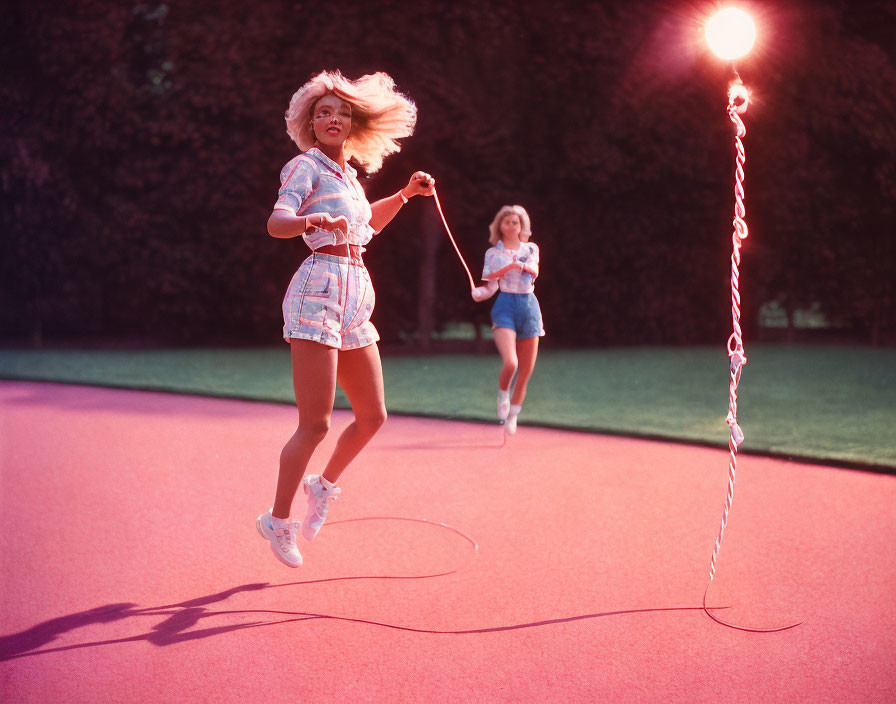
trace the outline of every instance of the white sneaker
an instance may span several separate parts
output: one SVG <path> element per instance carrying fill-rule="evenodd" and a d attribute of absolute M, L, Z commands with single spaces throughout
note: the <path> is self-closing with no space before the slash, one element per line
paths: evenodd
<path fill-rule="evenodd" d="M 315 538 L 326 519 L 329 509 L 329 504 L 336 499 L 337 495 L 341 492 L 341 488 L 337 487 L 326 488 L 323 484 L 319 475 L 308 475 L 302 481 L 302 487 L 308 498 L 308 510 L 302 528 L 302 533 L 305 539 L 310 541 Z"/>
<path fill-rule="evenodd" d="M 507 419 L 510 407 L 510 390 L 504 391 L 499 389 L 497 399 L 497 414 L 498 420 L 503 421 Z"/>
<path fill-rule="evenodd" d="M 521 405 L 510 405 L 508 415 L 504 425 L 505 434 L 510 435 L 514 435 L 517 428 L 517 418 L 521 410 Z"/>
<path fill-rule="evenodd" d="M 299 522 L 291 522 L 281 529 L 275 529 L 272 524 L 272 510 L 259 516 L 256 522 L 257 530 L 262 537 L 268 540 L 275 555 L 281 562 L 289 567 L 298 567 L 302 565 L 302 557 L 296 545 L 297 532 L 300 526 Z"/>

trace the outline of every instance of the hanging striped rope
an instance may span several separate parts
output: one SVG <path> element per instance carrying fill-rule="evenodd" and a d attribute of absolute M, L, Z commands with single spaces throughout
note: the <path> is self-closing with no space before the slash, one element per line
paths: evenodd
<path fill-rule="evenodd" d="M 769 632 L 785 630 L 801 624 L 797 623 L 775 628 L 745 628 L 717 619 L 706 606 L 706 594 L 715 576 L 718 557 L 733 500 L 736 472 L 738 448 L 745 438 L 737 420 L 737 394 L 742 368 L 747 362 L 742 337 L 739 282 L 742 241 L 748 237 L 748 229 L 745 219 L 746 212 L 744 204 L 744 174 L 745 152 L 742 140 L 746 133 L 746 128 L 739 114 L 746 111 L 749 101 L 748 92 L 738 77 L 729 88 L 728 116 L 736 129 L 735 142 L 736 150 L 734 231 L 732 237 L 733 248 L 731 259 L 731 303 L 733 331 L 728 340 L 729 370 L 728 413 L 726 418 L 729 429 L 729 461 L 728 484 L 720 530 L 715 542 L 711 558 L 709 581 L 704 596 L 704 611 L 716 622 L 736 629 L 755 632 Z"/>
<path fill-rule="evenodd" d="M 742 139 L 746 133 L 745 126 L 737 112 L 732 91 L 729 95 L 728 115 L 736 128 L 735 144 L 737 152 L 735 176 L 735 203 L 734 232 L 732 236 L 733 248 L 731 259 L 731 306 L 733 326 L 733 332 L 728 341 L 729 367 L 729 404 L 727 418 L 729 429 L 729 466 L 728 487 L 720 531 L 715 543 L 710 565 L 710 582 L 714 578 L 718 556 L 733 499 L 736 472 L 737 450 L 745 437 L 737 422 L 737 390 L 743 365 L 747 362 L 744 351 L 740 321 L 739 267 L 741 256 L 742 241 L 748 236 L 748 228 L 745 221 L 744 190 L 743 186 L 745 155 Z"/>

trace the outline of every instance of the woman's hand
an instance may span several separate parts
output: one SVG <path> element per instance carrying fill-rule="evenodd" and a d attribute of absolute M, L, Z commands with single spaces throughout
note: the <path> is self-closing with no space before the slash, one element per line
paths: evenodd
<path fill-rule="evenodd" d="M 434 191 L 435 183 L 435 179 L 429 174 L 422 171 L 418 171 L 413 174 L 410 179 L 407 186 L 401 191 L 405 198 L 409 198 L 418 195 L 432 196 Z"/>
<path fill-rule="evenodd" d="M 528 256 L 524 255 L 521 258 L 514 254 L 512 263 L 510 266 L 511 269 L 519 269 L 523 273 L 531 273 L 527 266 L 528 260 Z"/>
<path fill-rule="evenodd" d="M 311 227 L 316 227 L 331 232 L 336 230 L 340 230 L 344 233 L 348 233 L 349 229 L 349 224 L 348 219 L 344 216 L 333 217 L 326 213 L 314 213 L 306 216 L 306 230 Z"/>
<path fill-rule="evenodd" d="M 481 286 L 474 288 L 471 293 L 473 300 L 477 302 L 480 302 L 489 298 L 498 290 L 498 283 L 495 281 L 489 281 Z"/>

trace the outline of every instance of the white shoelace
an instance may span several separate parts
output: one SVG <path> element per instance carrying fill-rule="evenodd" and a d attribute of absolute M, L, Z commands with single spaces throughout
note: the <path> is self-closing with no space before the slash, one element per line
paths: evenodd
<path fill-rule="evenodd" d="M 299 524 L 298 522 L 291 522 L 287 527 L 280 529 L 274 528 L 272 527 L 277 541 L 280 546 L 291 550 L 297 550 L 296 544 L 296 540 Z"/>
<path fill-rule="evenodd" d="M 315 512 L 319 518 L 324 519 L 326 518 L 329 508 L 329 504 L 336 499 L 338 494 L 341 493 L 341 488 L 335 487 L 330 490 L 323 489 L 327 492 L 327 496 L 318 496 L 312 490 L 313 507 Z"/>

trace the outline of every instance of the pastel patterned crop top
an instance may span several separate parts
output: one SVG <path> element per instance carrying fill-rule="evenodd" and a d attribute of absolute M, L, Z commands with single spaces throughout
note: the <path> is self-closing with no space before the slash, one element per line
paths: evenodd
<path fill-rule="evenodd" d="M 345 171 L 317 148 L 313 147 L 291 160 L 282 168 L 280 176 L 281 184 L 274 210 L 282 210 L 301 216 L 317 213 L 327 213 L 333 217 L 345 216 L 350 223 L 348 240 L 351 245 L 366 245 L 376 233 L 370 225 L 372 213 L 369 203 L 357 178 L 357 171 L 347 163 Z M 345 233 L 340 230 L 332 232 L 310 226 L 302 236 L 312 250 L 327 245 L 337 245 L 346 243 Z"/>

